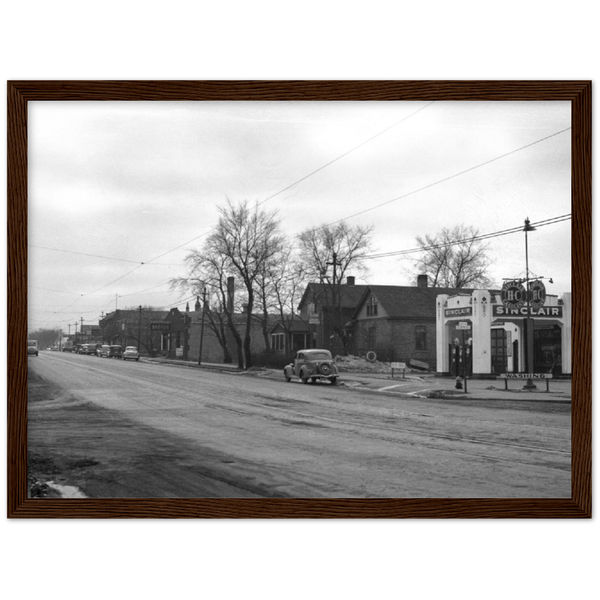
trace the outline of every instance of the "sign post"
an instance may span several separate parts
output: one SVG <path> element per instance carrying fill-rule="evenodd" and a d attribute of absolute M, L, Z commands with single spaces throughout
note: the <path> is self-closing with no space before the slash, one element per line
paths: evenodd
<path fill-rule="evenodd" d="M 406 363 L 400 362 L 392 362 L 391 364 L 392 374 L 392 378 L 394 378 L 394 371 L 397 370 L 401 370 L 402 372 L 402 378 L 405 379 L 405 377 Z"/>

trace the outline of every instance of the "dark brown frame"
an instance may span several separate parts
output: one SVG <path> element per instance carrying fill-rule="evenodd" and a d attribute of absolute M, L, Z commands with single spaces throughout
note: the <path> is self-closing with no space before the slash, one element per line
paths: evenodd
<path fill-rule="evenodd" d="M 9 81 L 8 86 L 8 467 L 8 517 L 15 518 L 436 518 L 591 518 L 591 399 L 591 94 L 591 81 Z M 572 491 L 569 499 L 241 499 L 27 499 L 27 357 L 26 352 L 27 327 L 27 101 L 147 101 L 218 100 L 391 101 L 396 100 L 428 101 L 570 101 L 572 108 L 572 274 L 573 307 L 572 350 L 573 369 L 572 390 Z"/>

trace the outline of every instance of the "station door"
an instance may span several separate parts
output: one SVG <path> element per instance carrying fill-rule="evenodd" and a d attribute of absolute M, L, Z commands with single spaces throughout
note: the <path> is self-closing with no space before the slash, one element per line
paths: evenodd
<path fill-rule="evenodd" d="M 491 329 L 491 365 L 492 373 L 498 374 L 501 373 L 506 373 L 507 369 L 507 360 L 508 356 L 507 349 L 507 340 L 506 331 L 503 329 Z"/>

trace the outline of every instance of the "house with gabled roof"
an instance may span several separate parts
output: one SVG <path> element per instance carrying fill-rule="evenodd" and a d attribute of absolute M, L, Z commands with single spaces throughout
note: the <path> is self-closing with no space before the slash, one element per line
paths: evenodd
<path fill-rule="evenodd" d="M 298 306 L 298 310 L 301 321 L 305 323 L 304 333 L 311 333 L 313 341 L 311 347 L 323 348 L 331 350 L 333 354 L 343 354 L 347 350 L 350 339 L 347 334 L 354 312 L 359 301 L 368 285 L 355 285 L 355 277 L 347 277 L 346 283 L 333 286 L 328 283 L 309 283 L 306 288 Z M 347 343 L 344 349 L 344 336 Z M 336 330 L 343 335 L 336 334 Z"/>
<path fill-rule="evenodd" d="M 370 285 L 365 287 L 352 316 L 351 340 L 352 352 L 362 357 L 372 352 L 381 361 L 402 362 L 436 370 L 436 297 L 441 294 L 471 293 L 472 290 L 460 290 L 427 286 L 427 276 L 419 275 L 417 286 L 400 286 Z"/>

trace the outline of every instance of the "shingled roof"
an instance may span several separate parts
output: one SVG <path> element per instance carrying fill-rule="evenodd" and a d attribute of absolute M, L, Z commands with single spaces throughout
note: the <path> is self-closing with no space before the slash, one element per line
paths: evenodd
<path fill-rule="evenodd" d="M 370 285 L 365 287 L 364 291 L 357 305 L 353 318 L 357 316 L 364 302 L 373 294 L 391 318 L 409 317 L 414 318 L 435 318 L 435 298 L 441 294 L 454 295 L 461 294 L 468 295 L 472 294 L 473 289 L 464 289 L 433 287 L 401 286 Z"/>
<path fill-rule="evenodd" d="M 300 309 L 306 302 L 310 302 L 314 297 L 321 306 L 326 307 L 331 306 L 331 285 L 323 283 L 309 283 L 306 288 L 299 304 Z M 366 285 L 356 285 L 340 284 L 337 288 L 339 292 L 340 306 L 343 308 L 355 308 L 361 299 L 365 291 L 370 286 Z"/>

